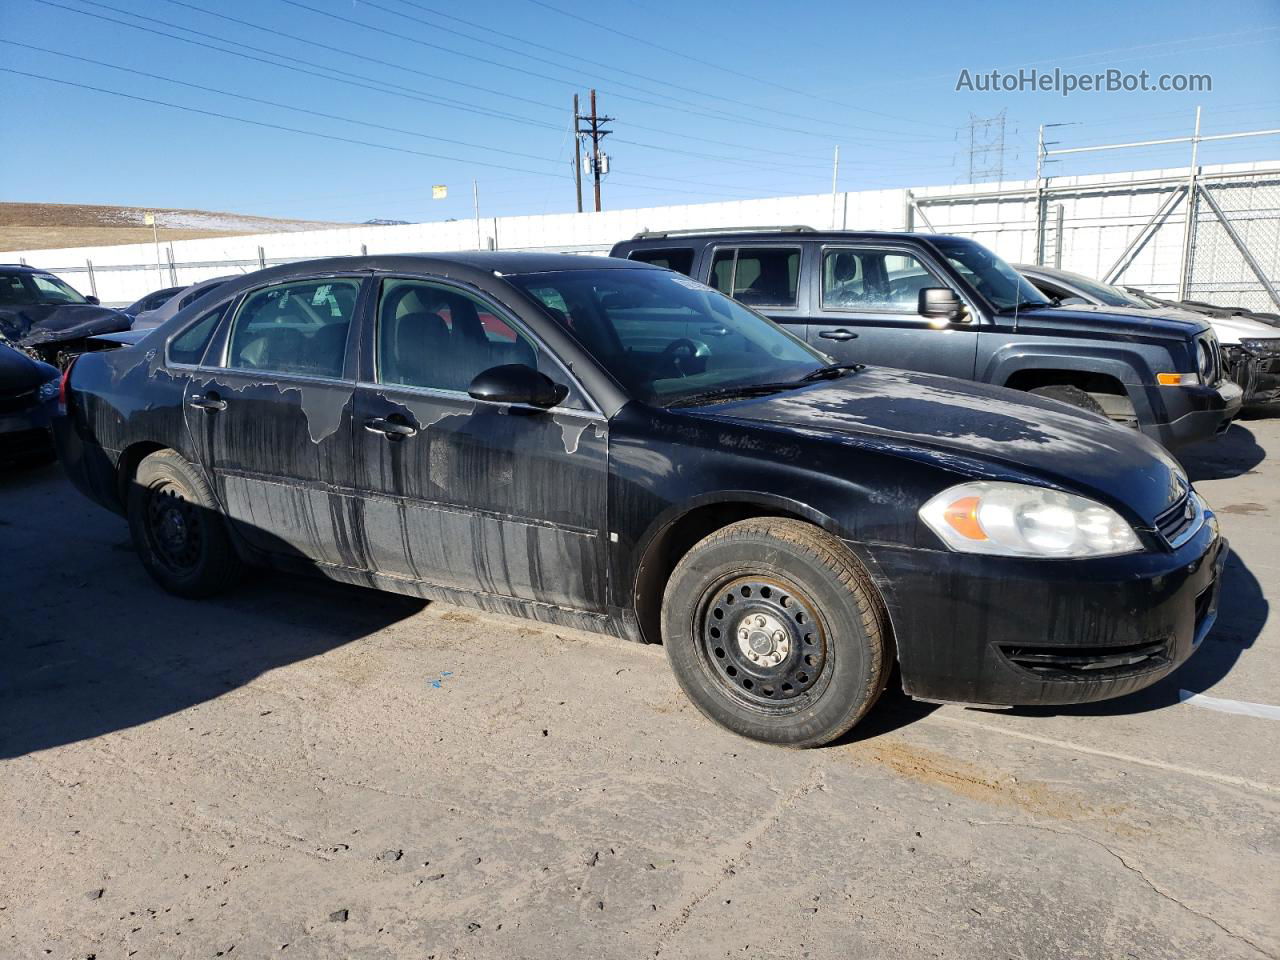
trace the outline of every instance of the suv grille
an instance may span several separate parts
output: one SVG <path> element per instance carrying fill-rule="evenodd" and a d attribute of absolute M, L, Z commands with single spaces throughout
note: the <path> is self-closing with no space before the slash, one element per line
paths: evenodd
<path fill-rule="evenodd" d="M 1203 515 L 1199 502 L 1189 491 L 1178 502 L 1156 517 L 1156 529 L 1170 546 L 1178 546 L 1192 533 Z"/>
<path fill-rule="evenodd" d="M 1052 647 L 1005 645 L 999 648 L 1011 664 L 1044 680 L 1093 680 L 1116 679 L 1137 674 L 1169 664 L 1169 641 L 1162 640 L 1137 644 L 1105 647 Z"/>

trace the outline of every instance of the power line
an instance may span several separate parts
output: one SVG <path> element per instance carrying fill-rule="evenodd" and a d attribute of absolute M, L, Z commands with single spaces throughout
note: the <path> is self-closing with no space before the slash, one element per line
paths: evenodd
<path fill-rule="evenodd" d="M 751 104 L 736 98 L 721 96 L 620 68 L 495 30 L 490 27 L 448 14 L 409 0 L 397 0 L 406 5 L 446 19 L 465 24 L 479 30 L 552 52 L 562 59 L 566 57 L 606 69 L 614 73 L 622 73 L 650 82 L 679 89 L 682 95 L 677 97 L 619 81 L 611 81 L 641 92 L 677 102 L 685 110 L 689 95 L 694 93 L 699 99 L 721 102 L 796 119 L 802 119 L 817 123 L 831 124 L 831 117 L 818 118 L 796 112 Z M 533 55 L 500 43 L 437 24 L 387 7 L 373 0 L 363 0 L 364 5 L 433 29 L 451 34 L 538 62 L 559 67 L 561 62 Z M 838 124 L 854 129 L 886 133 L 901 136 L 901 131 L 891 131 L 845 124 Z M 742 116 L 717 110 L 730 119 L 743 120 Z M 902 138 L 910 142 L 920 142 L 930 138 Z M 614 91 L 602 91 L 622 96 Z"/>
<path fill-rule="evenodd" d="M 946 125 L 912 119 L 859 107 L 817 95 L 711 62 L 600 23 L 562 9 L 542 0 L 530 0 L 530 2 L 559 14 L 628 39 L 736 77 L 771 86 L 789 93 L 813 99 L 818 99 L 835 104 L 843 108 L 902 122 L 951 128 Z"/>

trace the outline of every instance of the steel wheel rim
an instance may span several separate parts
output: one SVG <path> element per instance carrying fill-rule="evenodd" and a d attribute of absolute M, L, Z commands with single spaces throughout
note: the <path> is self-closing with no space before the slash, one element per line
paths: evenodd
<path fill-rule="evenodd" d="M 199 563 L 203 543 L 202 532 L 197 507 L 186 499 L 182 490 L 170 481 L 162 481 L 148 491 L 145 515 L 145 528 L 152 555 L 161 566 L 174 573 L 185 575 L 194 571 Z"/>
<path fill-rule="evenodd" d="M 831 658 L 829 642 L 816 603 L 796 585 L 762 575 L 741 575 L 725 578 L 705 591 L 696 612 L 694 631 L 700 658 L 717 681 L 735 700 L 756 708 L 771 710 L 794 708 L 807 703 L 827 674 Z"/>

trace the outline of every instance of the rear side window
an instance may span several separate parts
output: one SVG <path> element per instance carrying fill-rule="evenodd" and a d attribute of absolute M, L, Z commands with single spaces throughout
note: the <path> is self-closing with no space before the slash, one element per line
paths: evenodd
<path fill-rule="evenodd" d="M 228 302 L 205 314 L 170 341 L 168 352 L 169 363 L 196 365 L 200 363 L 211 339 L 221 320 L 229 308 L 232 301 Z"/>
<path fill-rule="evenodd" d="M 340 379 L 343 373 L 348 333 L 358 298 L 360 281 L 353 278 L 325 278 L 280 284 L 257 290 L 245 299 L 234 320 L 230 340 L 227 366 L 234 368 Z"/>
<path fill-rule="evenodd" d="M 690 247 L 679 249 L 655 250 L 639 250 L 631 252 L 629 259 L 650 264 L 672 270 L 685 275 L 691 275 L 693 266 L 694 252 Z"/>
<path fill-rule="evenodd" d="M 797 291 L 800 255 L 800 250 L 795 248 L 771 248 L 745 247 L 734 249 L 718 249 L 713 258 L 710 285 L 715 289 L 727 294 L 747 305 L 795 307 L 797 303 Z"/>

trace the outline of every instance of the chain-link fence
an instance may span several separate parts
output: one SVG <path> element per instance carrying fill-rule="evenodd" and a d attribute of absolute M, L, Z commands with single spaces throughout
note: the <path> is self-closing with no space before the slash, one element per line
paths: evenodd
<path fill-rule="evenodd" d="M 1197 189 L 1186 291 L 1187 299 L 1262 311 L 1280 311 L 1276 295 L 1280 287 L 1280 174 L 1268 178 L 1249 181 L 1201 182 Z"/>

